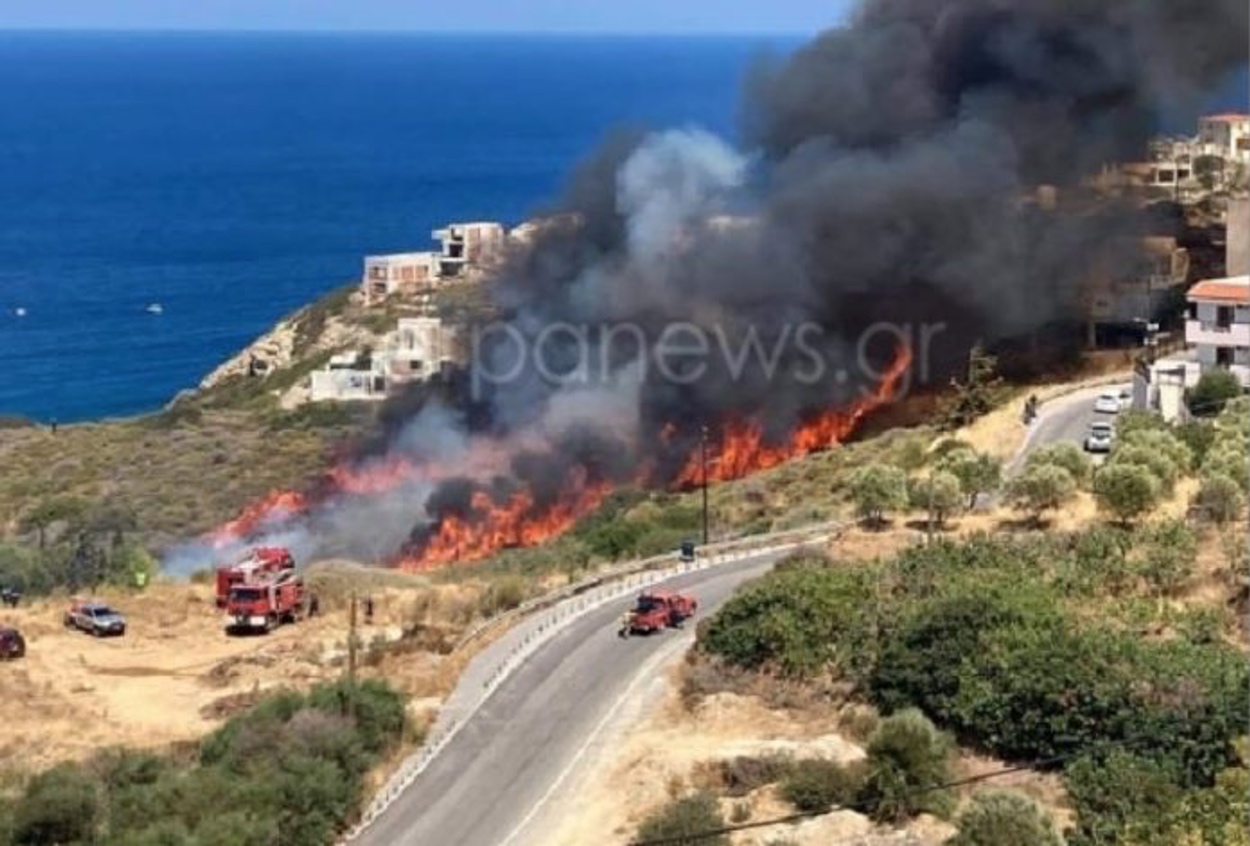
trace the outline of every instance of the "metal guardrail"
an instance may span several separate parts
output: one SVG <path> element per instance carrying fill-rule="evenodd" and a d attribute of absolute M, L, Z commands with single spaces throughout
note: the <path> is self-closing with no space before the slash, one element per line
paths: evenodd
<path fill-rule="evenodd" d="M 350 842 L 358 838 L 370 824 L 389 808 L 430 764 L 511 673 L 559 631 L 575 619 L 638 590 L 686 573 L 706 570 L 751 556 L 796 549 L 809 544 L 839 536 L 845 527 L 844 523 L 830 522 L 774 534 L 744 538 L 707 546 L 694 562 L 672 565 L 673 553 L 640 560 L 536 598 L 479 625 L 462 637 L 456 648 L 461 649 L 490 630 L 510 620 L 525 617 L 546 609 L 555 609 L 511 649 L 488 676 L 474 696 L 462 717 L 451 720 L 403 762 L 370 803 L 358 824 L 344 836 L 342 842 Z"/>

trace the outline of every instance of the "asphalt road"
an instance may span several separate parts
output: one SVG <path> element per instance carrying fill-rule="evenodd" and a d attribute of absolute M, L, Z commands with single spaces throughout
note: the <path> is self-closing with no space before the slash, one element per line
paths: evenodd
<path fill-rule="evenodd" d="M 620 639 L 616 631 L 627 600 L 590 611 L 570 623 L 509 676 L 403 795 L 367 828 L 355 842 L 375 846 L 410 844 L 417 846 L 497 846 L 521 838 L 522 830 L 593 737 L 603 717 L 626 692 L 655 653 L 672 643 L 674 632 Z M 699 618 L 715 611 L 744 581 L 765 573 L 782 554 L 775 552 L 676 577 L 662 584 L 694 594 L 699 602 Z"/>
<path fill-rule="evenodd" d="M 1007 469 L 1009 476 L 1021 468 L 1029 453 L 1046 445 L 1067 441 L 1082 445 L 1092 423 L 1096 420 L 1109 420 L 1114 422 L 1115 415 L 1094 413 L 1094 400 L 1102 393 L 1129 387 L 1125 384 L 1087 388 L 1042 404 L 1020 451 L 1009 464 Z"/>

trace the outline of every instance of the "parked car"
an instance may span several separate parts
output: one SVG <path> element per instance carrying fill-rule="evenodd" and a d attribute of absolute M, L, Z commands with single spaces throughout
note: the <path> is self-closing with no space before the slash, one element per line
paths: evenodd
<path fill-rule="evenodd" d="M 24 657 L 26 648 L 24 639 L 20 632 L 15 628 L 0 626 L 0 660 L 12 660 Z"/>
<path fill-rule="evenodd" d="M 695 543 L 691 540 L 683 540 L 680 547 L 679 560 L 684 563 L 692 563 L 695 559 Z"/>
<path fill-rule="evenodd" d="M 1114 392 L 1106 392 L 1099 395 L 1095 401 L 1094 408 L 1095 412 L 1109 414 L 1118 414 L 1121 409 L 1121 402 L 1118 394 Z"/>
<path fill-rule="evenodd" d="M 1085 450 L 1092 453 L 1109 453 L 1114 441 L 1114 429 L 1111 423 L 1102 421 L 1091 423 L 1089 435 L 1085 439 L 1084 446 Z"/>
<path fill-rule="evenodd" d="M 122 614 L 105 604 L 97 602 L 74 602 L 65 613 L 64 624 L 68 627 L 78 629 L 96 636 L 120 636 L 125 634 L 126 620 Z"/>

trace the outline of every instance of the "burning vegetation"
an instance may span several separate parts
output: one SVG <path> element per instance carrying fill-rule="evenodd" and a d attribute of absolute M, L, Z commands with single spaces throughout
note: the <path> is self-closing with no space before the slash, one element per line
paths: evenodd
<path fill-rule="evenodd" d="M 732 479 L 844 441 L 873 410 L 929 380 L 942 380 L 974 343 L 1025 337 L 1077 318 L 1086 269 L 1115 259 L 1131 215 L 1093 201 L 1073 205 L 1028 202 L 1042 184 L 1073 191 L 1104 163 L 1141 154 L 1163 109 L 1179 110 L 1246 61 L 1247 8 L 1243 0 L 1185 3 L 1144 0 L 876 0 L 783 61 L 762 64 L 746 86 L 744 153 L 697 129 L 613 137 L 574 172 L 562 199 L 485 284 L 496 322 L 464 328 L 472 338 L 469 370 L 443 384 L 421 386 L 383 412 L 379 436 L 305 492 L 275 492 L 210 536 L 216 546 L 261 539 L 294 547 L 304 559 L 336 553 L 418 569 L 482 558 L 504 547 L 535 544 L 566 530 L 619 486 L 681 489 L 703 482 L 702 442 L 707 431 L 711 482 Z"/>

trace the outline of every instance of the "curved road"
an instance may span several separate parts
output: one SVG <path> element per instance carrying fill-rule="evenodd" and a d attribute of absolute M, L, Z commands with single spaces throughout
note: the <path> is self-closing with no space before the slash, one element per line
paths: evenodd
<path fill-rule="evenodd" d="M 603 718 L 649 667 L 668 658 L 658 653 L 673 645 L 673 631 L 649 637 L 617 638 L 617 624 L 627 599 L 592 610 L 568 624 L 509 676 L 404 793 L 353 842 L 371 845 L 410 844 L 414 846 L 502 846 L 521 837 L 527 824 L 595 736 Z M 745 581 L 765 573 L 785 553 L 773 551 L 699 572 L 683 574 L 661 583 L 666 587 L 688 591 L 699 599 L 699 618 L 714 611 Z"/>
<path fill-rule="evenodd" d="M 569 623 L 507 677 L 410 787 L 354 841 L 371 846 L 514 846 L 534 837 L 528 827 L 597 734 L 631 687 L 679 655 L 676 632 L 624 640 L 616 636 L 617 622 L 627 599 L 588 612 Z M 1008 472 L 1015 472 L 1034 448 L 1061 441 L 1081 443 L 1095 415 L 1092 400 L 1109 387 L 1085 388 L 1043 404 Z M 682 574 L 661 584 L 691 592 L 700 600 L 700 617 L 714 612 L 743 582 L 766 572 L 785 552 L 768 552 L 704 571 Z"/>
<path fill-rule="evenodd" d="M 1099 394 L 1110 391 L 1118 392 L 1129 387 L 1128 383 L 1083 388 L 1067 395 L 1042 403 L 1037 419 L 1032 423 L 1023 445 L 1007 466 L 1007 474 L 1012 475 L 1021 468 L 1029 453 L 1040 447 L 1055 443 L 1067 441 L 1082 445 L 1092 423 L 1096 420 L 1114 420 L 1114 416 L 1094 413 L 1093 404 Z"/>

